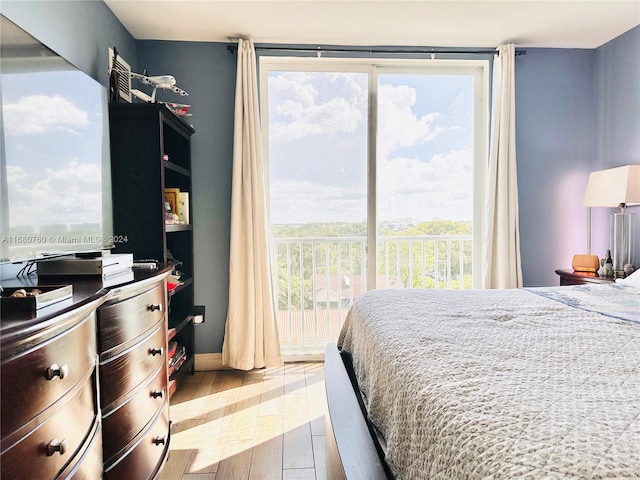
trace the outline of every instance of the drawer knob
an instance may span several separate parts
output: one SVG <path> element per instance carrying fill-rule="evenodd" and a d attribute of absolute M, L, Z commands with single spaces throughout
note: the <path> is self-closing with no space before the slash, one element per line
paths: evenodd
<path fill-rule="evenodd" d="M 151 397 L 155 399 L 156 398 L 163 398 L 164 393 L 163 390 L 155 390 L 151 392 Z"/>
<path fill-rule="evenodd" d="M 53 439 L 47 446 L 47 456 L 52 456 L 57 452 L 61 455 L 65 454 L 67 447 L 67 443 L 65 439 L 58 441 L 57 439 Z"/>
<path fill-rule="evenodd" d="M 149 348 L 149 353 L 151 356 L 162 355 L 163 353 L 163 349 L 164 348 L 160 347 Z"/>
<path fill-rule="evenodd" d="M 162 304 L 151 304 L 147 305 L 147 310 L 152 311 L 150 312 L 157 311 L 162 311 Z"/>
<path fill-rule="evenodd" d="M 157 437 L 153 439 L 153 443 L 156 445 L 164 445 L 166 442 L 165 437 Z"/>
<path fill-rule="evenodd" d="M 52 380 L 56 377 L 63 379 L 68 376 L 69 372 L 68 364 L 64 364 L 61 366 L 57 366 L 59 365 L 54 363 L 48 368 L 46 372 L 46 376 L 47 380 Z"/>

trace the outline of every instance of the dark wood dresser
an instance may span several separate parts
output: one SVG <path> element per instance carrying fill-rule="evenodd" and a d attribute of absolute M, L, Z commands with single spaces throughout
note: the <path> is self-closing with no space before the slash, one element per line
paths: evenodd
<path fill-rule="evenodd" d="M 113 290 L 109 300 L 98 309 L 98 331 L 100 362 L 100 392 L 103 420 L 105 479 L 146 479 L 155 477 L 167 456 L 169 441 L 169 410 L 167 386 L 167 296 L 164 278 L 160 279 L 153 278 Z"/>
<path fill-rule="evenodd" d="M 53 284 L 73 285 L 73 297 L 40 309 L 35 312 L 5 312 L 1 318 L 0 339 L 0 413 L 1 417 L 0 478 L 13 480 L 28 479 L 151 479 L 157 476 L 168 455 L 170 421 L 168 407 L 166 350 L 167 306 L 165 281 L 172 267 L 150 271 L 137 271 L 103 281 L 80 277 L 31 278 L 2 282 L 3 287 L 14 286 L 32 287 Z"/>
<path fill-rule="evenodd" d="M 1 427 L 2 431 L 0 469 L 2 479 L 100 478 L 102 470 L 102 452 L 101 421 L 97 391 L 96 309 L 101 300 L 97 299 L 41 323 L 28 323 L 22 328 L 18 325 L 2 330 L 1 377 Z"/>

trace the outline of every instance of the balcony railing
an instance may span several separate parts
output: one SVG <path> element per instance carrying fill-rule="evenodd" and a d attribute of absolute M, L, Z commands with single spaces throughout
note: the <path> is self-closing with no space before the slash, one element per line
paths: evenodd
<path fill-rule="evenodd" d="M 272 265 L 278 313 L 281 348 L 284 354 L 322 353 L 327 342 L 336 341 L 346 314 L 354 299 L 371 288 L 472 288 L 472 235 L 425 235 L 421 236 L 392 236 L 378 237 L 376 286 L 369 286 L 367 279 L 367 237 L 279 238 L 273 240 L 273 254 Z"/>

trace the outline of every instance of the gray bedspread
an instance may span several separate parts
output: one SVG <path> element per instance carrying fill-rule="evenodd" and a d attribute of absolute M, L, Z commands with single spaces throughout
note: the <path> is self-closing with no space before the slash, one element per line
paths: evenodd
<path fill-rule="evenodd" d="M 620 285 L 586 285 L 582 286 L 505 290 L 440 291 L 410 290 L 376 290 L 363 295 L 352 306 L 338 340 L 338 347 L 352 355 L 354 369 L 370 418 L 386 441 L 386 460 L 396 479 L 469 479 L 640 478 L 640 290 Z"/>

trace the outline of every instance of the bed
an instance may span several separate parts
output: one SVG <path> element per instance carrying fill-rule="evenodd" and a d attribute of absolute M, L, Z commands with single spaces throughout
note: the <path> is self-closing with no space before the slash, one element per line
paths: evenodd
<path fill-rule="evenodd" d="M 327 454 L 332 478 L 452 479 L 640 478 L 640 284 L 640 271 L 623 283 L 503 290 L 377 290 L 366 293 L 353 303 L 336 344 L 327 346 L 325 372 L 328 405 Z"/>

